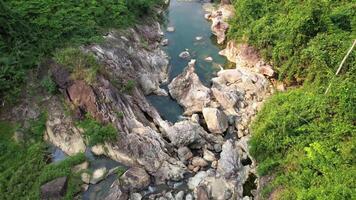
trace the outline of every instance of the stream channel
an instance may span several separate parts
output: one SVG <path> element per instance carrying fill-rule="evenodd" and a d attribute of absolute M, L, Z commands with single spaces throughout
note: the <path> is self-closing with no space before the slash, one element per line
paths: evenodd
<path fill-rule="evenodd" d="M 195 0 L 186 1 L 178 0 L 171 0 L 169 6 L 165 11 L 163 18 L 162 30 L 164 30 L 164 37 L 168 39 L 170 43 L 165 47 L 161 48 L 166 51 L 170 58 L 170 62 L 169 81 L 161 87 L 168 91 L 168 83 L 175 77 L 181 73 L 187 65 L 189 60 L 180 58 L 179 55 L 182 51 L 188 50 L 192 59 L 196 59 L 196 72 L 204 85 L 209 86 L 211 80 L 221 68 L 229 63 L 226 58 L 218 54 L 222 47 L 217 44 L 216 37 L 212 35 L 210 27 L 211 23 L 204 18 L 203 1 Z M 176 101 L 169 97 L 151 95 L 147 97 L 149 101 L 159 112 L 162 118 L 173 123 L 179 121 L 182 117 L 183 109 Z M 89 186 L 88 190 L 82 194 L 84 200 L 95 200 L 104 199 L 111 185 L 118 176 L 114 174 L 97 184 Z M 115 167 L 126 167 L 119 163 L 108 158 L 95 156 L 88 149 L 85 154 L 89 162 L 89 169 L 94 170 L 105 166 L 109 170 Z M 165 189 L 172 188 L 183 190 L 188 190 L 185 181 L 168 183 L 167 185 L 151 186 L 145 191 L 140 192 L 145 196 L 152 193 L 156 193 Z M 57 147 L 50 147 L 53 162 L 59 162 L 68 156 Z M 166 29 L 171 26 L 175 28 L 175 32 L 167 32 Z M 214 61 L 205 61 L 206 57 L 211 57 Z"/>

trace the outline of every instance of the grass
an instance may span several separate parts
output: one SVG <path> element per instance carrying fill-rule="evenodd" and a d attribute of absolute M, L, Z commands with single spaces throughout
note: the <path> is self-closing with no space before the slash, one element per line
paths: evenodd
<path fill-rule="evenodd" d="M 45 183 L 59 177 L 65 176 L 69 177 L 68 188 L 65 199 L 73 199 L 80 189 L 81 182 L 78 174 L 73 174 L 71 170 L 72 167 L 85 161 L 85 157 L 84 154 L 80 154 L 70 157 L 59 163 L 55 163 L 47 164 L 49 160 L 46 144 L 42 141 L 42 137 L 44 129 L 45 115 L 42 115 L 39 120 L 34 120 L 30 122 L 31 125 L 29 129 L 22 130 L 25 135 L 25 141 L 18 143 L 13 138 L 14 131 L 17 130 L 16 125 L 8 122 L 1 121 L 0 126 L 0 199 L 8 200 L 19 199 L 32 199 L 34 200 L 39 199 L 40 193 L 40 186 Z"/>

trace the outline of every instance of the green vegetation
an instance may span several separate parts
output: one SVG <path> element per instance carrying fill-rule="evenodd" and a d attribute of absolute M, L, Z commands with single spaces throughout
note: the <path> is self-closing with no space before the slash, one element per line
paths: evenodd
<path fill-rule="evenodd" d="M 356 151 L 356 128 L 355 124 L 356 114 L 356 82 L 348 78 L 343 80 L 337 78 L 330 93 L 324 95 L 325 88 L 304 87 L 275 95 L 266 103 L 252 127 L 253 135 L 251 142 L 251 153 L 257 160 L 259 164 L 258 171 L 261 175 L 274 174 L 276 177 L 272 184 L 265 188 L 265 192 L 268 193 L 277 188 L 282 189 L 278 199 L 355 199 L 356 175 L 355 155 Z"/>
<path fill-rule="evenodd" d="M 135 87 L 136 83 L 134 80 L 128 80 L 123 86 L 121 90 L 122 92 L 127 93 L 131 93 Z"/>
<path fill-rule="evenodd" d="M 54 56 L 54 60 L 68 69 L 71 74 L 73 80 L 83 80 L 87 83 L 92 85 L 95 81 L 97 73 L 100 67 L 100 66 L 97 61 L 93 55 L 89 53 L 85 53 L 79 49 L 77 48 L 66 48 L 64 49 L 60 49 L 62 50 L 56 52 Z"/>
<path fill-rule="evenodd" d="M 102 144 L 107 141 L 113 141 L 117 139 L 118 135 L 118 131 L 111 124 L 105 125 L 103 125 L 99 122 L 98 122 L 91 118 L 88 118 L 78 123 L 79 127 L 83 128 L 85 133 L 86 138 L 90 146 L 93 146 L 97 144 Z"/>
<path fill-rule="evenodd" d="M 246 41 L 258 49 L 266 60 L 272 62 L 278 73 L 281 80 L 293 82 L 318 82 L 322 83 L 328 80 L 327 78 L 336 71 L 337 66 L 356 37 L 355 26 L 356 28 L 356 5 L 352 0 L 332 1 L 310 0 L 305 1 L 295 0 L 277 1 L 255 0 L 233 0 L 236 11 L 236 16 L 231 22 L 231 28 L 229 32 L 229 37 L 241 41 Z M 349 70 L 356 72 L 356 68 L 352 68 L 356 63 L 356 55 L 355 50 L 350 56 L 348 61 L 344 67 Z"/>
<path fill-rule="evenodd" d="M 120 166 L 119 166 L 116 171 L 117 177 L 120 178 L 127 170 L 127 168 Z"/>
<path fill-rule="evenodd" d="M 51 94 L 54 94 L 57 88 L 55 82 L 52 80 L 51 76 L 46 76 L 42 79 L 41 83 L 41 86 L 45 89 L 46 89 L 47 92 Z"/>
<path fill-rule="evenodd" d="M 356 22 L 356 6 L 353 1 L 348 0 L 336 1 L 317 1 L 313 0 L 301 1 L 296 0 L 278 1 L 254 0 L 233 0 L 236 11 L 236 16 L 231 22 L 229 37 L 241 42 L 246 42 L 258 49 L 264 58 L 272 63 L 278 74 L 278 78 L 290 85 L 296 84 L 302 87 L 295 89 L 291 89 L 285 93 L 278 93 L 268 100 L 252 125 L 252 137 L 250 142 L 251 152 L 258 163 L 258 172 L 261 175 L 271 176 L 275 178 L 264 188 L 263 192 L 266 198 L 273 192 L 273 198 L 282 199 L 356 199 L 356 181 L 355 149 L 356 89 L 356 50 L 352 52 L 345 63 L 339 77 L 334 77 L 336 70 L 356 36 L 355 32 Z M 332 85 L 330 92 L 325 95 L 325 90 L 330 81 Z"/>
<path fill-rule="evenodd" d="M 67 176 L 69 177 L 68 188 L 66 195 L 66 199 L 73 199 L 74 195 L 80 190 L 80 183 L 81 185 L 79 174 L 74 174 L 70 171 L 72 167 L 85 161 L 84 153 L 69 158 L 57 164 L 58 163 L 47 164 L 49 158 L 48 157 L 47 148 L 41 139 L 45 128 L 44 124 L 46 119 L 45 114 L 38 120 L 30 122 L 30 128 L 22 131 L 26 137 L 24 138 L 22 142 L 15 142 L 13 135 L 16 128 L 14 125 L 6 122 L 0 122 L 0 199 L 8 200 L 17 199 L 39 199 L 40 191 L 40 186 L 45 183 L 58 177 Z"/>
<path fill-rule="evenodd" d="M 20 92 L 20 87 L 24 83 L 26 71 L 37 66 L 45 56 L 50 56 L 55 49 L 83 44 L 87 44 L 100 39 L 101 34 L 111 28 L 123 28 L 143 20 L 139 20 L 143 15 L 152 14 L 151 10 L 162 2 L 161 0 L 95 0 L 89 1 L 85 0 L 69 1 L 43 0 L 9 0 L 0 2 L 0 20 L 1 24 L 0 39 L 0 99 L 7 100 Z"/>

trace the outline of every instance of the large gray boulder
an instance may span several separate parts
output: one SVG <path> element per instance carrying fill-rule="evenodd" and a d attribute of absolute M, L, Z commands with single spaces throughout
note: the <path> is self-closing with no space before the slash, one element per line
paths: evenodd
<path fill-rule="evenodd" d="M 216 108 L 204 108 L 203 111 L 203 115 L 207 125 L 210 132 L 219 134 L 223 133 L 227 130 L 228 126 L 228 120 L 227 116 L 223 112 Z"/>
<path fill-rule="evenodd" d="M 188 65 L 185 69 L 183 73 L 179 75 L 175 78 L 172 81 L 168 86 L 170 94 L 171 94 L 172 98 L 176 99 L 179 104 L 183 106 L 185 110 L 184 115 L 191 115 L 196 112 L 201 112 L 203 108 L 209 104 L 211 100 L 210 89 L 204 86 L 199 79 L 198 75 L 195 72 L 195 60 L 191 60 Z"/>

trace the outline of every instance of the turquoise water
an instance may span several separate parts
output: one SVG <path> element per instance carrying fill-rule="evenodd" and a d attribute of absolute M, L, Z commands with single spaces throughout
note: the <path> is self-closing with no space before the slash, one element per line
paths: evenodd
<path fill-rule="evenodd" d="M 224 66 L 227 62 L 226 58 L 219 55 L 218 53 L 221 49 L 216 42 L 216 37 L 212 35 L 210 28 L 211 23 L 203 18 L 205 13 L 202 7 L 202 3 L 199 1 L 184 1 L 172 0 L 165 14 L 166 24 L 165 22 L 163 30 L 166 30 L 167 25 L 175 27 L 175 32 L 165 32 L 165 36 L 169 41 L 168 46 L 163 48 L 166 51 L 170 58 L 170 68 L 169 81 L 181 73 L 187 65 L 190 60 L 185 60 L 179 57 L 179 54 L 187 48 L 191 54 L 191 58 L 197 60 L 196 67 L 196 72 L 203 83 L 209 87 L 211 78 L 214 77 L 219 69 L 219 65 Z M 149 101 L 153 104 L 160 113 L 163 118 L 169 121 L 174 122 L 178 121 L 184 110 L 173 100 L 169 97 L 164 97 L 152 95 L 148 97 Z M 213 58 L 213 62 L 208 62 L 203 59 L 209 56 Z M 199 36 L 204 38 L 200 41 L 195 40 Z M 161 86 L 168 90 L 166 85 Z"/>

